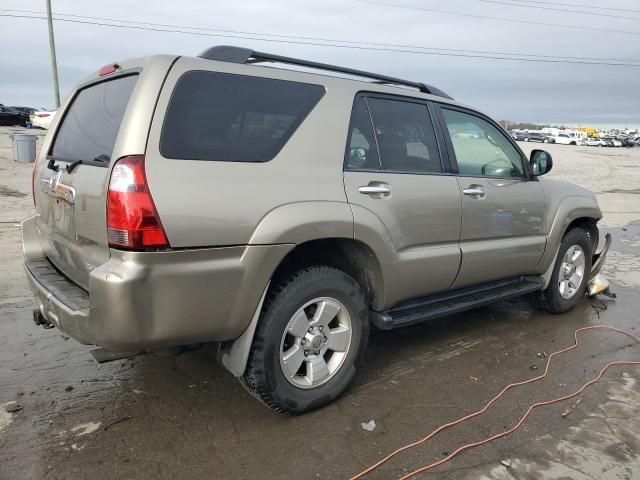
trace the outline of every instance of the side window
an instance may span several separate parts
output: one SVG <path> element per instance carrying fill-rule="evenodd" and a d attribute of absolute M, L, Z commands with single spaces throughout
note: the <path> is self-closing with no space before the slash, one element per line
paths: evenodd
<path fill-rule="evenodd" d="M 324 86 L 258 77 L 203 71 L 191 71 L 183 75 L 177 83 L 168 106 L 162 131 L 160 150 L 164 157 L 182 160 L 199 160 L 241 162 L 267 162 L 274 158 L 289 140 L 299 126 L 324 95 Z"/>
<path fill-rule="evenodd" d="M 389 171 L 423 173 L 442 173 L 442 167 L 436 137 L 427 107 L 423 104 L 376 98 L 368 98 L 368 103 L 375 128 L 375 132 L 383 169 Z"/>
<path fill-rule="evenodd" d="M 380 163 L 373 128 L 366 102 L 365 97 L 358 97 L 354 104 L 350 126 L 349 139 L 346 155 L 346 169 L 369 169 L 380 170 Z"/>
<path fill-rule="evenodd" d="M 477 176 L 504 177 L 524 177 L 524 169 L 521 155 L 502 132 L 490 123 L 476 116 L 453 110 L 442 108 L 447 127 L 455 153 L 460 175 Z"/>

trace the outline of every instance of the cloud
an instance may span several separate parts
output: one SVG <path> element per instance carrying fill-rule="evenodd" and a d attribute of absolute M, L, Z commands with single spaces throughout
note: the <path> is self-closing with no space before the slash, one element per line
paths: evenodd
<path fill-rule="evenodd" d="M 158 53 L 194 55 L 215 44 L 234 44 L 413 79 L 435 85 L 463 102 L 474 106 L 494 117 L 514 120 L 592 124 L 640 125 L 640 97 L 637 93 L 640 68 L 501 61 L 485 59 L 380 52 L 229 38 L 200 36 L 55 22 L 57 49 L 62 96 L 68 93 L 81 78 L 104 65 L 120 59 Z M 369 4 L 353 0 L 325 0 L 321 2 L 301 2 L 293 0 L 222 2 L 156 0 L 145 8 L 120 0 L 105 3 L 74 0 L 56 0 L 53 12 L 230 30 L 347 40 L 357 42 L 415 45 L 441 48 L 514 52 L 518 53 L 640 60 L 640 42 L 638 36 L 495 21 Z M 45 21 L 0 17 L 0 39 L 3 45 L 11 45 L 0 53 L 0 103 L 42 106 L 53 104 L 47 29 Z M 561 23 L 640 32 L 637 26 L 640 13 L 635 21 L 574 13 L 555 12 L 487 3 L 474 0 L 451 0 L 444 6 L 435 0 L 388 0 L 393 2 L 474 14 L 518 18 L 548 23 Z M 5 0 L 2 9 L 25 8 L 24 3 L 17 0 Z M 619 0 L 615 7 L 633 9 L 635 2 Z"/>

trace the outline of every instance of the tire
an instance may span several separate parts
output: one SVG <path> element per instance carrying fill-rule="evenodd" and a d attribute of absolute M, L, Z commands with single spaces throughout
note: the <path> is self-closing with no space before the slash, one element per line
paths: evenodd
<path fill-rule="evenodd" d="M 524 142 L 529 142 L 529 138 L 525 137 L 524 140 Z"/>
<path fill-rule="evenodd" d="M 542 291 L 534 293 L 533 297 L 534 303 L 538 308 L 553 314 L 564 313 L 574 308 L 584 295 L 587 285 L 592 264 L 592 251 L 593 247 L 591 239 L 588 233 L 584 230 L 580 228 L 573 228 L 566 233 L 562 240 L 556 261 L 548 287 Z M 571 295 L 572 289 L 564 285 L 565 288 L 563 296 L 560 280 L 564 280 L 564 276 L 561 270 L 568 251 L 578 246 L 581 249 L 584 260 L 583 273 L 579 283 Z M 565 289 L 569 288 L 569 292 Z M 570 295 L 567 299 L 566 295 Z"/>
<path fill-rule="evenodd" d="M 577 145 L 576 142 L 570 142 L 570 145 L 575 146 Z"/>
<path fill-rule="evenodd" d="M 286 415 L 298 415 L 321 407 L 333 401 L 340 396 L 351 382 L 364 356 L 369 334 L 369 311 L 360 285 L 350 276 L 340 270 L 325 266 L 312 266 L 300 270 L 290 275 L 271 288 L 266 298 L 255 334 L 246 369 L 241 382 L 250 393 L 269 408 Z M 319 331 L 322 322 L 313 320 L 316 312 L 327 311 L 327 320 L 337 306 L 338 312 L 323 330 Z M 290 355 L 289 371 L 283 362 L 288 353 Z M 345 332 L 347 323 L 351 328 L 347 341 Z M 340 345 L 336 351 L 331 350 L 330 345 L 336 343 Z M 319 380 L 313 381 L 314 371 L 319 371 Z M 315 322 L 314 333 L 307 333 Z M 340 340 L 330 336 L 340 334 Z M 319 366 L 324 362 L 326 369 Z M 299 360 L 301 366 L 296 369 Z"/>
<path fill-rule="evenodd" d="M 549 143 L 549 140 L 545 138 L 543 141 L 543 143 Z"/>

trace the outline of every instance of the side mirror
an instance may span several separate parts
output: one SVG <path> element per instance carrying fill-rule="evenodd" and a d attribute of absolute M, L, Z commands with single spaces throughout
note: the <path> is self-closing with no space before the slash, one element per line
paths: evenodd
<path fill-rule="evenodd" d="M 530 161 L 531 171 L 533 176 L 541 176 L 547 173 L 552 169 L 553 163 L 552 156 L 547 152 L 543 150 L 533 149 L 530 155 Z"/>

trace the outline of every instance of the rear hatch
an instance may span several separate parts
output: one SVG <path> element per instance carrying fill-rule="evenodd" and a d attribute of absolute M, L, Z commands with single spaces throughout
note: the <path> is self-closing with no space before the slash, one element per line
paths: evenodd
<path fill-rule="evenodd" d="M 108 261 L 109 255 L 106 224 L 106 193 L 112 157 L 122 122 L 139 75 L 135 72 L 104 79 L 99 78 L 77 90 L 61 118 L 54 127 L 50 143 L 45 142 L 46 156 L 42 153 L 34 172 L 34 193 L 37 215 L 36 226 L 42 247 L 48 259 L 65 275 L 83 288 L 88 289 L 90 270 Z"/>

